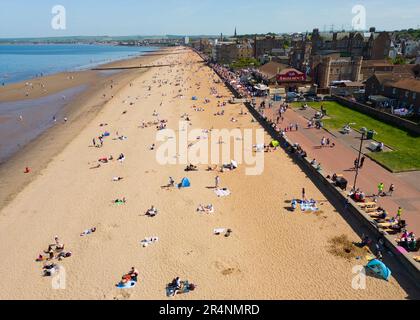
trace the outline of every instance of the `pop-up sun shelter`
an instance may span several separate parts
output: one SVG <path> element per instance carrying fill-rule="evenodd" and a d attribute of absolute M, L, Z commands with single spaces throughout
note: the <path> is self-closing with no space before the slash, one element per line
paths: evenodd
<path fill-rule="evenodd" d="M 384 279 L 384 280 L 388 281 L 391 275 L 391 272 L 387 266 L 386 268 L 386 265 L 380 261 L 376 259 L 370 261 L 366 267 L 367 268 L 372 271 L 377 275 Z"/>
<path fill-rule="evenodd" d="M 190 180 L 187 178 L 183 178 L 180 184 L 179 183 L 179 188 L 189 188 L 191 185 Z"/>
<path fill-rule="evenodd" d="M 281 146 L 280 145 L 279 141 L 273 140 L 271 143 L 272 147 L 276 148 L 277 147 Z"/>

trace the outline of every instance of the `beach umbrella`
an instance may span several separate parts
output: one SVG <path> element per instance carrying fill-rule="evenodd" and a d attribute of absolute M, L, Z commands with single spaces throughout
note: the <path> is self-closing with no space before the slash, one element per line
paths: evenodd
<path fill-rule="evenodd" d="M 366 267 L 367 268 L 372 271 L 377 275 L 384 279 L 384 280 L 388 281 L 391 275 L 391 272 L 389 268 L 383 263 L 379 260 L 375 259 L 371 261 L 370 261 Z"/>

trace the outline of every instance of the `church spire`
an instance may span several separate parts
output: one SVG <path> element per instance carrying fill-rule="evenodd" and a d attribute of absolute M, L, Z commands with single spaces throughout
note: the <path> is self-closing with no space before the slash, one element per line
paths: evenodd
<path fill-rule="evenodd" d="M 236 39 L 237 35 L 237 29 L 235 26 L 234 36 Z"/>

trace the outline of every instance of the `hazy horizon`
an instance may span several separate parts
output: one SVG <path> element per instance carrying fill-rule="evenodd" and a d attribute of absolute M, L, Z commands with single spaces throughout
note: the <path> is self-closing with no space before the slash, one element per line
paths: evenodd
<path fill-rule="evenodd" d="M 130 36 L 155 36 L 176 35 L 183 36 L 233 34 L 236 26 L 238 34 L 250 34 L 307 32 L 319 27 L 320 31 L 341 30 L 351 30 L 353 17 L 352 8 L 356 5 L 363 5 L 366 10 L 366 30 L 370 27 L 390 31 L 413 28 L 419 28 L 420 2 L 416 0 L 402 0 L 397 3 L 390 0 L 369 0 L 351 1 L 341 4 L 331 0 L 327 0 L 317 3 L 307 0 L 303 0 L 298 3 L 278 0 L 244 1 L 235 0 L 227 1 L 216 0 L 212 1 L 172 0 L 153 2 L 141 0 L 125 0 L 110 2 L 71 0 L 46 0 L 41 3 L 37 3 L 27 0 L 2 0 L 3 8 L 0 12 L 0 39 L 29 38 L 108 36 L 112 37 Z M 54 30 L 50 24 L 54 16 L 51 9 L 57 5 L 62 5 L 66 11 L 66 28 L 62 30 Z"/>

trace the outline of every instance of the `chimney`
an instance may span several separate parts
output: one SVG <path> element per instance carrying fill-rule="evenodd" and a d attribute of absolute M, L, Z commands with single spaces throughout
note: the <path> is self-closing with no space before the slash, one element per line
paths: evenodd
<path fill-rule="evenodd" d="M 376 28 L 375 27 L 371 27 L 369 30 L 369 32 L 373 33 L 376 32 Z"/>

